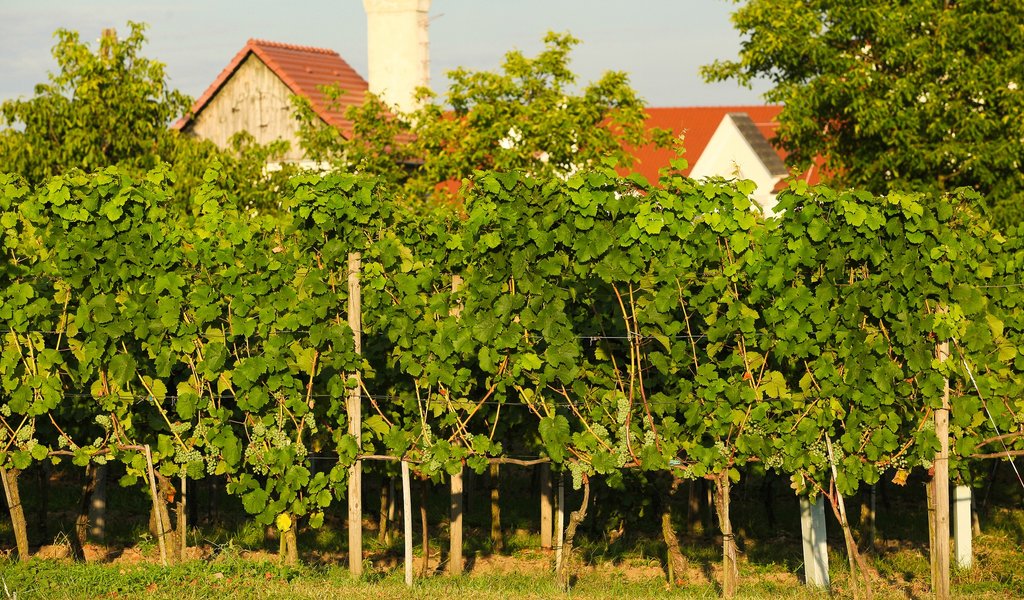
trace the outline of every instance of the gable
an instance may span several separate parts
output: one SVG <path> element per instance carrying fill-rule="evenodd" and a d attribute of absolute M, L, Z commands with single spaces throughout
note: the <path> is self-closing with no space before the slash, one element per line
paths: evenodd
<path fill-rule="evenodd" d="M 344 115 L 349 106 L 363 104 L 368 87 L 367 82 L 345 61 L 333 50 L 250 39 L 242 49 L 194 104 L 189 114 L 181 118 L 173 127 L 185 131 L 192 131 L 192 125 L 209 106 L 213 100 L 251 57 L 255 57 L 293 94 L 308 98 L 315 113 L 328 124 L 338 128 L 346 137 L 351 135 L 352 123 Z M 336 83 L 345 93 L 333 104 L 319 88 Z"/>
<path fill-rule="evenodd" d="M 232 75 L 207 100 L 202 110 L 183 127 L 182 131 L 210 141 L 222 148 L 229 147 L 232 136 L 241 131 L 248 131 L 259 144 L 267 144 L 282 139 L 289 142 L 291 148 L 284 158 L 288 160 L 302 159 L 298 141 L 298 125 L 294 118 L 291 100 L 292 91 L 280 78 L 255 55 L 250 54 L 238 66 Z"/>

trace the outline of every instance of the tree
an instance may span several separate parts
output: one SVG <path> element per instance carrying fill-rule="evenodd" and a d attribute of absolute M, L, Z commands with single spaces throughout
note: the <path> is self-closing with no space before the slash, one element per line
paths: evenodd
<path fill-rule="evenodd" d="M 1024 46 L 1024 1 L 993 2 L 982 0 L 915 0 L 899 3 L 869 0 L 853 3 L 837 0 L 749 0 L 732 15 L 736 27 L 745 37 L 738 60 L 716 62 L 703 70 L 706 80 L 734 79 L 748 86 L 755 78 L 767 78 L 774 86 L 764 95 L 767 101 L 785 105 L 779 116 L 778 140 L 794 166 L 806 167 L 818 156 L 824 161 L 824 174 L 834 185 L 858 187 L 878 193 L 894 190 L 948 191 L 965 185 L 985 195 L 987 215 L 1001 225 L 1019 222 L 1024 212 L 1024 176 L 1019 162 L 1024 153 L 1024 56 L 1019 49 Z"/>
<path fill-rule="evenodd" d="M 0 146 L 7 170 L 20 173 L 33 183 L 75 167 L 90 171 L 107 166 L 120 164 L 140 169 L 149 169 L 170 152 L 173 136 L 167 125 L 189 108 L 190 98 L 168 86 L 163 64 L 142 56 L 140 51 L 145 40 L 143 24 L 130 22 L 128 37 L 120 41 L 110 29 L 104 32 L 96 52 L 81 41 L 77 32 L 61 29 L 56 32 L 57 42 L 52 51 L 59 71 L 49 74 L 48 82 L 36 86 L 34 97 L 24 100 L 7 100 L 0 108 L 5 131 Z"/>
<path fill-rule="evenodd" d="M 599 80 L 576 91 L 577 78 L 570 68 L 570 52 L 580 41 L 568 34 L 549 33 L 544 37 L 545 49 L 532 59 L 518 50 L 507 53 L 499 72 L 456 69 L 447 74 L 452 84 L 442 97 L 421 89 L 422 107 L 408 115 L 393 113 L 373 96 L 364 106 L 350 109 L 349 117 L 355 123 L 353 135 L 347 139 L 329 129 L 299 102 L 300 135 L 304 149 L 316 158 L 366 172 L 381 173 L 418 195 L 430 195 L 438 184 L 470 178 L 476 170 L 525 171 L 537 176 L 566 175 L 587 164 L 596 164 L 610 158 L 627 168 L 633 160 L 622 144 L 638 145 L 650 141 L 653 133 L 644 127 L 644 104 L 622 72 L 608 72 Z M 662 142 L 665 134 L 655 131 L 653 136 Z"/>
<path fill-rule="evenodd" d="M 288 150 L 280 144 L 258 145 L 246 133 L 236 137 L 229 151 L 170 129 L 168 125 L 187 111 L 193 100 L 168 84 L 163 63 L 142 56 L 146 25 L 129 21 L 129 36 L 119 40 L 113 30 L 105 30 L 95 50 L 81 40 L 77 32 L 61 29 L 54 34 L 58 41 L 51 50 L 59 69 L 48 75 L 48 82 L 37 85 L 33 98 L 4 101 L 0 106 L 0 163 L 3 171 L 17 173 L 33 185 L 76 168 L 89 172 L 116 165 L 141 174 L 164 162 L 171 163 L 175 189 L 174 204 L 189 213 L 192 193 L 201 183 L 207 167 L 218 163 L 248 207 L 266 210 L 276 209 L 276 190 L 293 170 L 265 174 L 267 160 Z"/>

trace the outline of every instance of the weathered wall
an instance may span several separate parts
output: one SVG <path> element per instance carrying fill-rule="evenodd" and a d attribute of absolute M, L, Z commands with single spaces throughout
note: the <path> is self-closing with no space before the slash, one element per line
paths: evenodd
<path fill-rule="evenodd" d="M 220 147 L 228 147 L 230 136 L 239 131 L 249 131 L 259 143 L 266 144 L 281 139 L 288 141 L 291 147 L 284 160 L 289 162 L 302 160 L 304 156 L 299 146 L 297 134 L 298 127 L 293 115 L 293 109 L 290 99 L 292 92 L 258 57 L 250 54 L 187 128 L 186 132 L 212 141 Z"/>

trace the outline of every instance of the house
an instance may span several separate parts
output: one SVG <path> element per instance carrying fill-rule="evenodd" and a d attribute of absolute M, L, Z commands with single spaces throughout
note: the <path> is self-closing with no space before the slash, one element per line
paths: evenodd
<path fill-rule="evenodd" d="M 369 90 L 389 105 L 408 112 L 416 106 L 416 89 L 429 83 L 429 50 L 428 33 L 430 0 L 363 0 L 367 16 L 369 82 L 357 73 L 337 52 L 327 49 L 250 39 L 195 103 L 190 113 L 172 126 L 184 133 L 211 140 L 220 147 L 228 148 L 230 138 L 238 132 L 247 131 L 262 145 L 281 139 L 290 142 L 290 151 L 280 160 L 302 164 L 307 161 L 298 141 L 298 124 L 293 115 L 292 95 L 307 98 L 313 110 L 325 124 L 335 127 L 346 137 L 351 136 L 353 125 L 345 116 L 348 107 L 362 105 Z M 344 92 L 336 102 L 327 97 L 321 88 L 336 84 Z"/>
<path fill-rule="evenodd" d="M 344 116 L 347 107 L 364 103 L 368 84 L 337 52 L 327 49 L 250 39 L 193 105 L 191 112 L 172 126 L 184 133 L 211 140 L 220 147 L 228 147 L 230 138 L 237 132 L 249 131 L 261 145 L 282 139 L 290 143 L 290 151 L 281 159 L 291 162 L 302 162 L 305 158 L 298 142 L 298 127 L 291 98 L 295 95 L 307 98 L 316 114 L 326 123 L 337 128 L 346 136 L 351 135 L 352 123 Z M 336 83 L 345 93 L 333 103 L 320 88 Z"/>
<path fill-rule="evenodd" d="M 752 198 L 768 212 L 772 209 L 779 186 L 791 175 L 784 162 L 786 154 L 770 144 L 778 125 L 777 118 L 782 106 L 746 106 L 680 107 L 648 107 L 647 127 L 666 129 L 681 139 L 688 166 L 681 174 L 698 179 L 713 176 L 753 180 L 758 185 Z M 656 181 L 661 168 L 665 168 L 676 155 L 675 149 L 648 145 L 633 149 L 635 160 L 632 170 L 643 175 L 650 181 Z M 819 173 L 816 167 L 800 175 L 810 183 L 817 183 Z"/>

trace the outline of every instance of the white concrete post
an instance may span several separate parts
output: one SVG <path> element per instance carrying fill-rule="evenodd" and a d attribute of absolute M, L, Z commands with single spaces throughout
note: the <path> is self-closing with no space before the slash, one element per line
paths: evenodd
<path fill-rule="evenodd" d="M 799 501 L 805 577 L 806 586 L 828 587 L 830 583 L 826 536 L 826 527 L 824 507 L 824 499 L 820 494 L 813 503 L 806 497 L 800 496 Z"/>
<path fill-rule="evenodd" d="M 971 505 L 972 491 L 969 486 L 957 485 L 954 489 L 953 501 L 954 507 L 954 529 L 955 561 L 958 567 L 965 569 L 971 568 L 973 563 L 972 538 L 972 524 Z"/>

